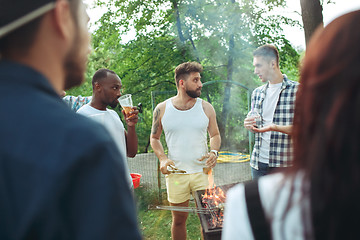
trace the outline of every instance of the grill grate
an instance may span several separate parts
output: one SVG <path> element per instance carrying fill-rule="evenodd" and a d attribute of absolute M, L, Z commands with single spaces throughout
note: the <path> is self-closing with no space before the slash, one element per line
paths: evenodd
<path fill-rule="evenodd" d="M 203 201 L 203 195 L 205 194 L 205 190 L 200 190 L 195 192 L 195 197 L 194 198 L 196 202 L 197 206 L 210 209 L 211 210 L 211 214 L 205 214 L 199 213 L 198 215 L 200 219 L 201 227 L 202 225 L 203 236 L 205 240 L 214 240 L 221 239 L 221 235 L 223 222 L 223 209 L 215 206 L 211 206 L 211 203 L 207 202 L 208 201 Z M 219 186 L 216 187 L 223 189 L 222 190 L 226 195 L 226 193 L 230 188 L 236 184 L 237 183 L 232 183 L 234 184 L 230 184 Z"/>

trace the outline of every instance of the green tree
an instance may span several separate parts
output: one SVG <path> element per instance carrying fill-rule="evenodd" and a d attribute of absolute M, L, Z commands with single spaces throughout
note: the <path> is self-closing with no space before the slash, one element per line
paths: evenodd
<path fill-rule="evenodd" d="M 98 0 L 97 5 L 106 6 L 108 10 L 97 23 L 98 28 L 93 35 L 93 52 L 90 58 L 89 67 L 87 74 L 87 83 L 78 90 L 91 87 L 90 80 L 92 75 L 98 68 L 103 67 L 109 68 L 117 72 L 121 78 L 126 92 L 134 94 L 134 102 L 143 102 L 144 110 L 140 124 L 142 130 L 139 134 L 139 151 L 146 151 L 150 134 L 152 109 L 151 96 L 151 91 L 161 91 L 176 90 L 173 78 L 173 70 L 180 63 L 186 61 L 198 61 L 204 66 L 205 70 L 202 77 L 204 82 L 215 80 L 226 80 L 238 82 L 252 88 L 262 83 L 252 74 L 252 52 L 256 47 L 266 43 L 273 43 L 279 48 L 281 56 L 281 66 L 291 79 L 297 79 L 298 75 L 297 67 L 299 56 L 284 36 L 280 24 L 288 24 L 295 25 L 299 23 L 280 16 L 268 15 L 269 11 L 276 7 L 281 7 L 285 6 L 285 0 L 243 0 L 239 2 L 232 0 L 154 0 L 140 1 L 110 0 L 105 2 Z M 237 137 L 232 136 L 233 128 L 239 125 L 246 111 L 246 103 L 247 95 L 246 91 L 238 90 L 229 84 L 219 84 L 203 89 L 204 97 L 213 104 L 218 114 L 218 120 L 225 148 Z M 136 38 L 125 44 L 121 44 L 122 36 L 133 27 L 136 32 Z M 241 116 L 232 111 L 231 99 L 237 99 L 242 106 L 241 110 L 236 110 Z M 83 94 L 90 90 L 81 90 Z"/>

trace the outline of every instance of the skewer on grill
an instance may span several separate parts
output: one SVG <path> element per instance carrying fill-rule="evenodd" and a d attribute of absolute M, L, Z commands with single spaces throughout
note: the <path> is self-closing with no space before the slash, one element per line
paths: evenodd
<path fill-rule="evenodd" d="M 218 211 L 222 209 L 216 207 L 208 208 L 202 208 L 190 207 L 172 206 L 156 206 L 154 207 L 149 207 L 149 209 L 154 210 L 167 210 L 174 211 L 187 212 L 198 213 L 207 214 L 211 214 L 215 211 Z"/>

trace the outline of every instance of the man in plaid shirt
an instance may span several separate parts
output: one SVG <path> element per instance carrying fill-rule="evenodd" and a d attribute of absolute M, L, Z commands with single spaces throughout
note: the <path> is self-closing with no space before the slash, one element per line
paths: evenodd
<path fill-rule="evenodd" d="M 79 108 L 91 102 L 92 96 L 85 97 L 81 96 L 80 95 L 76 97 L 77 96 L 66 96 L 65 97 L 66 93 L 64 90 L 61 97 L 63 97 L 63 101 L 74 111 L 76 112 Z"/>
<path fill-rule="evenodd" d="M 254 73 L 258 75 L 261 80 L 266 84 L 255 89 L 252 94 L 252 110 L 259 113 L 261 121 L 256 122 L 255 118 L 250 116 L 245 119 L 244 124 L 245 128 L 255 133 L 255 143 L 250 163 L 253 179 L 257 178 L 266 174 L 273 170 L 291 166 L 292 164 L 292 157 L 291 134 L 294 111 L 296 92 L 298 88 L 298 83 L 287 79 L 286 75 L 282 74 L 279 67 L 279 54 L 277 48 L 271 45 L 263 45 L 254 51 L 253 55 L 254 57 L 253 64 L 255 68 Z"/>

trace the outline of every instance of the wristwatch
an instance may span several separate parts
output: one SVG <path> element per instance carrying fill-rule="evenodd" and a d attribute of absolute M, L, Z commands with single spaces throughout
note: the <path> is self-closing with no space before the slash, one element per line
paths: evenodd
<path fill-rule="evenodd" d="M 216 153 L 214 154 L 216 155 L 214 156 L 219 157 L 219 152 L 216 150 L 211 150 L 210 152 Z"/>

